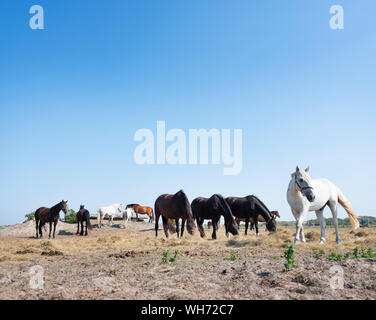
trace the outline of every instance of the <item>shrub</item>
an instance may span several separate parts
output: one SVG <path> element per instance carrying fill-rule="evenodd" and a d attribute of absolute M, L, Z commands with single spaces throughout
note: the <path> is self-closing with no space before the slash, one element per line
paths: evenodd
<path fill-rule="evenodd" d="M 65 217 L 64 222 L 69 223 L 77 223 L 77 218 L 76 213 L 75 211 L 71 209 L 68 214 L 65 215 Z"/>
<path fill-rule="evenodd" d="M 223 258 L 225 259 L 223 260 L 234 261 L 238 258 L 237 257 L 235 253 L 234 250 L 232 250 L 230 256 L 231 257 L 225 258 Z"/>
<path fill-rule="evenodd" d="M 291 270 L 291 269 L 296 267 L 296 262 L 294 256 L 294 245 L 290 243 L 287 244 L 287 249 L 284 253 L 284 257 L 286 258 L 286 262 L 284 265 L 286 270 Z"/>
<path fill-rule="evenodd" d="M 335 253 L 336 252 L 331 252 L 330 256 L 328 258 L 329 260 L 336 261 L 340 261 L 344 259 L 343 255 Z"/>
<path fill-rule="evenodd" d="M 174 255 L 173 257 L 170 256 L 171 254 L 170 250 L 168 248 L 164 253 L 162 259 L 162 261 L 163 263 L 174 262 L 176 261 L 179 254 L 179 251 L 177 250 L 175 250 Z"/>
<path fill-rule="evenodd" d="M 325 253 L 323 249 L 320 250 L 320 251 L 313 249 L 313 257 L 317 259 L 321 258 Z"/>
<path fill-rule="evenodd" d="M 30 220 L 35 220 L 35 212 L 31 212 L 31 213 L 25 215 L 25 219 L 26 217 L 28 222 Z"/>

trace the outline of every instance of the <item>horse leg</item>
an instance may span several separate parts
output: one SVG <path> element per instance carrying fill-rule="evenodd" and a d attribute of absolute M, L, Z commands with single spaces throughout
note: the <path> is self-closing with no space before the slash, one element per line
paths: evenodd
<path fill-rule="evenodd" d="M 303 225 L 304 219 L 307 213 L 306 211 L 303 211 L 299 214 L 295 216 L 297 217 L 296 224 L 296 233 L 295 237 L 294 242 L 295 243 L 299 242 L 299 236 L 302 235 L 302 242 L 305 242 L 304 233 L 303 229 Z"/>
<path fill-rule="evenodd" d="M 167 218 L 162 215 L 163 228 L 167 239 L 169 235 L 168 234 L 168 223 L 169 223 Z"/>
<path fill-rule="evenodd" d="M 77 230 L 76 235 L 80 234 L 79 233 L 79 226 L 80 222 L 77 218 Z"/>
<path fill-rule="evenodd" d="M 185 224 L 186 220 L 184 219 L 182 219 L 181 233 L 180 237 L 184 236 L 183 235 L 184 230 L 185 226 Z"/>
<path fill-rule="evenodd" d="M 89 235 L 88 234 L 88 230 L 87 232 L 88 228 L 88 221 L 89 220 L 85 219 L 85 236 Z"/>
<path fill-rule="evenodd" d="M 247 236 L 247 231 L 249 224 L 249 216 L 247 216 L 245 220 L 245 236 Z"/>
<path fill-rule="evenodd" d="M 336 238 L 336 243 L 339 244 L 342 242 L 339 235 L 338 226 L 337 211 L 338 203 L 336 202 L 329 202 L 329 207 L 332 213 L 334 226 L 335 226 Z"/>
<path fill-rule="evenodd" d="M 38 238 L 38 225 L 39 221 L 37 219 L 36 221 L 36 238 Z"/>
<path fill-rule="evenodd" d="M 52 225 L 52 221 L 50 221 L 49 235 L 49 240 L 51 237 Z"/>
<path fill-rule="evenodd" d="M 325 237 L 325 230 L 326 224 L 325 219 L 323 213 L 324 209 L 319 210 L 315 211 L 317 217 L 320 223 L 321 235 L 320 240 L 320 244 L 324 244 L 326 240 Z"/>
<path fill-rule="evenodd" d="M 197 225 L 198 229 L 200 233 L 200 235 L 202 238 L 205 237 L 205 233 L 203 227 L 203 225 L 204 219 L 202 219 L 198 217 L 196 217 Z"/>
<path fill-rule="evenodd" d="M 41 239 L 43 235 L 42 231 L 42 227 L 43 225 L 41 220 L 39 223 L 39 234 Z"/>
<path fill-rule="evenodd" d="M 53 237 L 55 240 L 55 234 L 57 222 L 56 220 L 54 223 Z"/>
<path fill-rule="evenodd" d="M 259 235 L 258 222 L 257 218 L 255 222 L 254 222 L 256 234 L 257 238 Z"/>
<path fill-rule="evenodd" d="M 214 218 L 213 217 L 212 222 L 213 228 L 212 239 L 216 239 L 216 223 L 215 225 L 216 222 Z"/>
<path fill-rule="evenodd" d="M 83 220 L 81 220 L 80 224 L 81 222 L 81 230 L 80 234 L 82 237 L 83 233 Z"/>
<path fill-rule="evenodd" d="M 99 229 L 101 226 L 101 216 L 100 211 L 98 211 L 97 218 L 97 223 Z"/>
<path fill-rule="evenodd" d="M 177 238 L 179 238 L 179 219 L 175 219 L 176 228 Z"/>

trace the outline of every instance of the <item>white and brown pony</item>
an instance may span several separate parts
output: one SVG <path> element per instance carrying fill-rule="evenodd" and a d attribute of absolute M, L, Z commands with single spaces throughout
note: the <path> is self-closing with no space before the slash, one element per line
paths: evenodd
<path fill-rule="evenodd" d="M 146 206 L 142 206 L 138 204 L 129 204 L 127 205 L 126 206 L 126 210 L 128 209 L 132 209 L 136 216 L 137 221 L 139 219 L 138 215 L 147 215 L 149 218 L 149 223 L 154 222 L 155 218 L 153 209 L 150 207 Z"/>
<path fill-rule="evenodd" d="M 325 243 L 325 220 L 323 214 L 324 209 L 327 205 L 331 211 L 336 234 L 336 242 L 340 244 L 341 240 L 338 231 L 337 208 L 340 203 L 346 211 L 350 221 L 354 229 L 359 228 L 359 223 L 350 202 L 346 198 L 340 189 L 327 179 L 311 179 L 309 175 L 308 176 L 309 167 L 303 171 L 296 167 L 296 171 L 291 174 L 291 180 L 288 187 L 287 194 L 287 200 L 291 208 L 291 210 L 296 220 L 296 228 L 295 243 L 297 243 L 300 237 L 302 242 L 305 242 L 303 227 L 304 219 L 308 211 L 315 211 L 317 217 L 320 222 L 321 232 L 320 244 Z"/>

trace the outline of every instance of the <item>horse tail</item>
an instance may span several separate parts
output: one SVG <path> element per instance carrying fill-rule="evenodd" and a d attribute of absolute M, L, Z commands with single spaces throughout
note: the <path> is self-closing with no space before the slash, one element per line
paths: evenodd
<path fill-rule="evenodd" d="M 351 224 L 355 230 L 356 229 L 359 228 L 359 222 L 356 216 L 351 204 L 344 195 L 341 190 L 337 187 L 338 198 L 338 202 L 340 203 L 347 213 Z"/>

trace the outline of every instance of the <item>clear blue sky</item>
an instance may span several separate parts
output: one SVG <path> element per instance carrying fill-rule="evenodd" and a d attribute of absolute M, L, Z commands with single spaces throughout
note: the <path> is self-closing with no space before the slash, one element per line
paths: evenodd
<path fill-rule="evenodd" d="M 189 199 L 220 193 L 226 196 L 256 194 L 271 208 L 279 210 L 283 220 L 293 220 L 285 196 L 291 173 L 297 164 L 303 167 L 310 164 L 312 178 L 327 177 L 341 188 L 352 203 L 358 215 L 375 215 L 374 203 L 376 180 L 375 160 L 376 76 L 376 4 L 374 0 L 352 1 L 302 0 L 280 1 L 221 0 L 53 1 L 16 1 L 6 0 L 1 2 L 0 36 L 0 133 L 0 225 L 21 222 L 24 215 L 42 206 L 51 206 L 63 199 L 68 199 L 71 208 L 77 210 L 82 202 L 93 213 L 102 205 L 135 202 L 152 206 L 158 195 L 184 189 Z M 176 128 L 239 128 L 243 129 L 243 171 L 237 176 L 223 176 L 222 166 L 139 166 L 134 163 L 133 152 L 138 143 L 133 141 L 134 132 L 141 127 L 155 130 L 157 120 L 166 120 L 167 129 Z M 343 4 L 345 12 L 345 30 L 329 29 L 329 7 L 334 4 Z M 43 5 L 45 13 L 45 30 L 30 30 L 29 25 L 29 7 L 35 4 Z M 340 217 L 346 217 L 345 211 L 341 208 Z"/>

